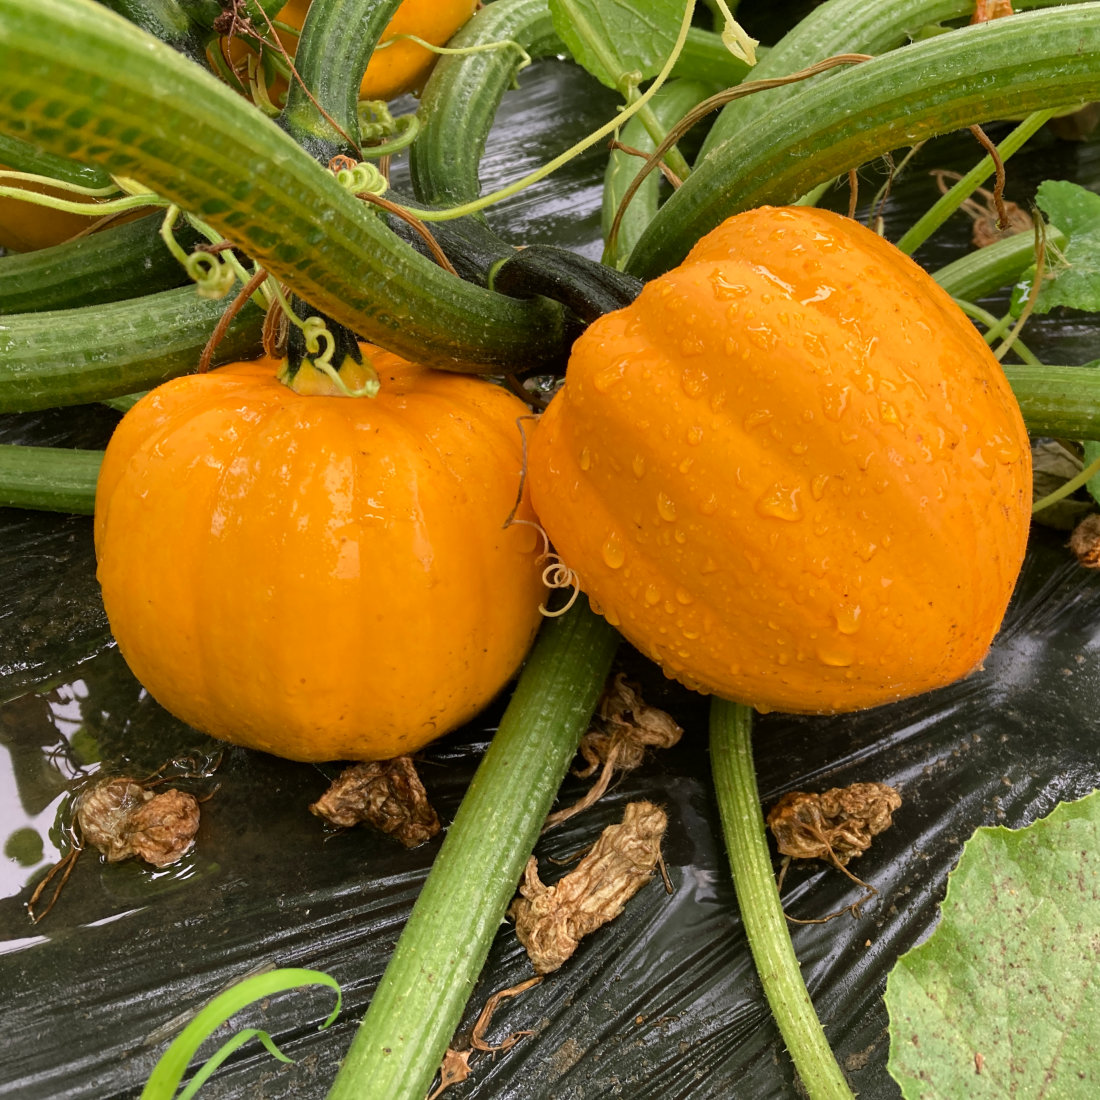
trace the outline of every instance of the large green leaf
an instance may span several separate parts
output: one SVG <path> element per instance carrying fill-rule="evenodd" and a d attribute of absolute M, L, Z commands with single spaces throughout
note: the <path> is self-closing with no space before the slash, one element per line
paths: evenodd
<path fill-rule="evenodd" d="M 636 73 L 639 80 L 655 76 L 673 49 L 684 10 L 682 0 L 585 0 L 548 0 L 554 27 L 576 61 L 607 86 L 622 90 L 622 77 Z"/>
<path fill-rule="evenodd" d="M 1049 816 L 1021 830 L 981 827 L 968 843 L 950 880 L 940 922 L 932 937 L 900 958 L 889 977 L 886 995 L 891 1034 L 890 1071 L 906 1098 L 1058 1097 L 1062 1100 L 1090 1099 L 1100 1094 L 1100 811 L 1100 791 L 1079 801 L 1059 804 Z"/>

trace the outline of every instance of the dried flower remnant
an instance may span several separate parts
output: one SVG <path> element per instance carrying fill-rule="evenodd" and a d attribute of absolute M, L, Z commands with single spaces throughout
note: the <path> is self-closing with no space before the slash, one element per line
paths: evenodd
<path fill-rule="evenodd" d="M 76 807 L 76 820 L 84 841 L 94 846 L 112 863 L 136 856 L 159 868 L 176 862 L 192 847 L 199 823 L 199 804 L 194 796 L 173 788 L 156 794 L 135 780 L 123 776 L 100 781 L 81 796 Z"/>
<path fill-rule="evenodd" d="M 366 823 L 395 838 L 409 849 L 423 843 L 440 832 L 440 821 L 428 798 L 410 757 L 402 756 L 391 760 L 356 764 L 346 769 L 334 780 L 327 791 L 310 808 L 311 812 L 338 827 L 349 828 L 357 824 Z"/>
<path fill-rule="evenodd" d="M 601 768 L 599 778 L 587 794 L 575 804 L 548 816 L 543 828 L 544 832 L 594 804 L 606 791 L 615 770 L 626 771 L 635 769 L 642 764 L 646 750 L 652 748 L 670 748 L 680 740 L 683 730 L 668 713 L 647 704 L 641 696 L 639 687 L 619 672 L 602 697 L 597 710 L 595 726 L 585 734 L 578 748 L 588 767 L 573 771 L 580 778 L 587 778 Z"/>
<path fill-rule="evenodd" d="M 780 853 L 795 859 L 821 859 L 842 867 L 869 848 L 872 838 L 891 826 L 893 813 L 901 804 L 901 797 L 895 789 L 884 783 L 854 783 L 846 788 L 834 788 L 819 794 L 795 791 L 783 795 L 768 814 L 767 823 L 775 838 Z"/>
<path fill-rule="evenodd" d="M 1069 538 L 1069 547 L 1081 565 L 1087 568 L 1100 568 L 1100 513 L 1091 513 L 1077 524 Z"/>
<path fill-rule="evenodd" d="M 621 824 L 607 827 L 578 866 L 550 888 L 539 881 L 537 859 L 530 857 L 519 892 L 508 913 L 515 920 L 517 937 L 526 949 L 537 974 L 547 974 L 559 968 L 574 952 L 583 937 L 619 915 L 627 902 L 651 878 L 660 858 L 660 845 L 667 826 L 667 814 L 653 803 L 641 801 L 628 804 Z"/>

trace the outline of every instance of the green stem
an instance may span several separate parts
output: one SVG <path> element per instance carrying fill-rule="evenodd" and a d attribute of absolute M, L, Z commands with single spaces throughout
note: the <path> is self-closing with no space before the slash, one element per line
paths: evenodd
<path fill-rule="evenodd" d="M 428 365 L 475 371 L 526 364 L 534 368 L 559 363 L 566 350 L 561 309 L 543 300 L 513 301 L 457 279 L 404 243 L 370 207 L 350 193 L 276 125 L 211 75 L 100 6 L 83 0 L 0 0 L 0 130 L 31 135 L 42 149 L 99 163 L 116 175 L 137 178 L 170 201 L 209 224 L 314 307 L 372 342 Z"/>
<path fill-rule="evenodd" d="M 1027 428 L 1031 434 L 1083 440 L 1100 439 L 1100 370 L 1088 367 L 1015 364 L 1003 365 L 1004 373 L 1016 396 Z"/>
<path fill-rule="evenodd" d="M 714 781 L 739 909 L 754 962 L 774 1017 L 809 1100 L 852 1100 L 853 1096 L 830 1048 L 802 978 L 777 889 L 762 816 L 751 745 L 752 711 L 746 706 L 714 698 L 710 714 L 710 747 Z"/>
<path fill-rule="evenodd" d="M 1000 288 L 1017 281 L 1020 275 L 1035 263 L 1035 250 L 1033 234 L 1024 233 L 1013 235 L 971 252 L 934 273 L 934 279 L 953 297 L 975 301 Z M 1056 227 L 1047 225 L 1047 244 L 1062 245 L 1066 236 Z"/>
<path fill-rule="evenodd" d="M 431 210 L 414 208 L 412 212 L 426 222 L 449 220 L 480 212 L 544 179 L 586 150 L 614 133 L 625 121 L 645 108 L 668 78 L 689 31 L 691 15 L 694 5 L 688 3 L 673 51 L 663 67 L 646 90 L 631 102 L 614 118 L 536 170 L 491 194 L 467 202 L 447 210 Z"/>
<path fill-rule="evenodd" d="M 897 248 L 910 255 L 935 232 L 962 204 L 966 199 L 994 173 L 995 167 L 992 157 L 987 155 L 959 180 L 919 219 L 909 228 L 897 243 Z M 1042 110 L 1033 113 L 1016 127 L 996 148 L 1002 163 L 1006 161 L 1028 141 L 1057 112 L 1053 110 Z"/>
<path fill-rule="evenodd" d="M 0 446 L 0 507 L 13 507 L 81 514 L 93 514 L 95 486 L 103 456 L 103 451 L 69 449 L 6 444 Z"/>
<path fill-rule="evenodd" d="M 832 55 L 855 52 L 879 56 L 906 44 L 925 26 L 969 17 L 974 12 L 974 0 L 892 0 L 887 4 L 869 3 L 865 0 L 825 0 L 805 16 L 770 51 L 759 51 L 761 58 L 748 77 L 754 80 L 786 76 Z M 754 129 L 760 117 L 783 103 L 785 99 L 810 86 L 826 82 L 838 73 L 836 69 L 813 78 L 804 85 L 781 87 L 731 102 L 722 110 L 702 145 L 700 159 L 729 139 L 755 141 Z M 1064 0 L 1016 0 L 1016 10 L 1054 5 Z"/>
<path fill-rule="evenodd" d="M 555 795 L 589 721 L 606 678 L 618 640 L 616 632 L 580 602 L 563 617 L 545 622 L 500 725 L 466 794 L 329 1095 L 329 1100 L 354 1100 L 366 1096 L 398 1100 L 422 1100 L 456 1028 Z"/>
<path fill-rule="evenodd" d="M 664 86 L 652 102 L 652 112 L 660 132 L 656 140 L 638 118 L 630 120 L 621 132 L 621 142 L 649 154 L 679 120 L 713 91 L 710 86 L 696 81 L 673 79 Z M 660 174 L 652 171 L 638 188 L 620 221 L 613 252 L 606 250 L 602 261 L 612 266 L 619 266 L 621 259 L 629 255 L 634 245 L 657 212 L 659 204 Z M 605 173 L 602 203 L 602 230 L 606 240 L 623 197 L 644 164 L 636 155 L 615 149 L 610 155 Z"/>
<path fill-rule="evenodd" d="M 398 7 L 400 0 L 315 0 L 310 5 L 295 55 L 295 67 L 300 80 L 291 80 L 281 124 L 294 139 L 324 164 L 338 154 L 358 156 L 360 140 L 357 106 L 360 83 L 378 39 Z"/>
<path fill-rule="evenodd" d="M 1100 456 L 1087 465 L 1075 476 L 1064 483 L 1056 490 L 1034 502 L 1032 508 L 1032 514 L 1037 513 L 1055 504 L 1069 496 L 1078 489 L 1086 485 L 1100 470 Z"/>
<path fill-rule="evenodd" d="M 843 174 L 884 153 L 925 140 L 934 135 L 1000 117 L 1066 106 L 1100 97 L 1100 3 L 1086 3 L 1014 16 L 956 30 L 835 71 L 826 81 L 803 87 L 755 122 L 751 140 L 725 142 L 696 163 L 691 176 L 665 203 L 629 258 L 627 271 L 649 278 L 676 265 L 695 241 L 734 213 L 761 205 L 791 203 L 823 180 Z"/>

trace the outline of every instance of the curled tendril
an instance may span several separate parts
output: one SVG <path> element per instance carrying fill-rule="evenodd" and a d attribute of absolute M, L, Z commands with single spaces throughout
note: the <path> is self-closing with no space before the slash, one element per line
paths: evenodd
<path fill-rule="evenodd" d="M 350 165 L 336 169 L 334 175 L 338 183 L 346 190 L 354 194 L 368 193 L 380 196 L 388 189 L 388 182 L 376 166 L 368 162 L 351 162 Z"/>
<path fill-rule="evenodd" d="M 324 320 L 320 316 L 313 315 L 301 321 L 299 325 L 311 363 L 319 369 L 331 368 L 331 357 L 335 348 L 335 341 Z M 288 315 L 293 322 L 293 310 Z"/>
<path fill-rule="evenodd" d="M 221 259 L 218 255 L 206 252 L 195 252 L 186 256 L 184 266 L 189 277 L 196 283 L 199 297 L 217 300 L 226 296 L 237 282 L 237 276 L 232 267 Z"/>
<path fill-rule="evenodd" d="M 374 398 L 380 390 L 380 382 L 368 356 L 363 365 L 369 373 L 367 380 L 360 386 L 355 388 L 349 387 L 342 377 L 340 371 L 333 367 L 329 361 L 318 359 L 310 359 L 310 363 L 327 377 L 342 395 L 355 398 L 364 397 Z M 325 333 L 331 338 L 326 328 Z"/>
<path fill-rule="evenodd" d="M 378 158 L 399 152 L 410 145 L 416 138 L 420 131 L 420 121 L 418 116 L 414 113 L 406 115 L 399 116 L 394 120 L 395 124 L 394 133 L 390 140 L 365 146 L 362 150 L 363 155 L 373 158 Z"/>
<path fill-rule="evenodd" d="M 545 603 L 540 605 L 539 610 L 544 617 L 558 617 L 566 613 L 575 603 L 581 592 L 580 582 L 576 574 L 551 548 L 548 534 L 541 525 L 533 521 L 518 519 L 513 516 L 504 526 L 519 525 L 533 527 L 542 538 L 543 548 L 535 562 L 547 562 L 541 574 L 542 583 L 549 591 L 572 588 L 572 591 L 566 603 L 558 609 L 550 610 Z"/>
<path fill-rule="evenodd" d="M 360 100 L 357 105 L 357 112 L 361 137 L 365 143 L 389 138 L 397 134 L 397 123 L 389 109 L 387 102 L 383 100 Z"/>

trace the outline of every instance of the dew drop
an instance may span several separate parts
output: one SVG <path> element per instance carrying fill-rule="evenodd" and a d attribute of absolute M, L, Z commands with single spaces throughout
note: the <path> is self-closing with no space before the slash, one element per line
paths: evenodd
<path fill-rule="evenodd" d="M 621 357 L 596 372 L 592 380 L 593 385 L 598 392 L 606 393 L 622 381 L 629 361 L 626 357 Z"/>
<path fill-rule="evenodd" d="M 765 424 L 773 418 L 773 413 L 767 409 L 759 409 L 753 411 L 746 415 L 743 422 L 746 430 L 751 430 L 754 428 Z"/>
<path fill-rule="evenodd" d="M 708 556 L 699 567 L 699 570 L 702 575 L 707 575 L 716 572 L 718 568 L 717 564 L 712 557 Z"/>
<path fill-rule="evenodd" d="M 664 492 L 660 492 L 657 497 L 657 510 L 662 519 L 672 523 L 676 518 L 677 511 L 675 502 Z"/>
<path fill-rule="evenodd" d="M 822 407 L 824 415 L 829 419 L 835 422 L 839 422 L 847 409 L 850 396 L 850 387 L 830 383 L 822 388 Z"/>
<path fill-rule="evenodd" d="M 704 431 L 702 427 L 698 425 L 694 425 L 688 429 L 686 436 L 687 441 L 690 445 L 697 446 L 702 442 L 704 435 Z"/>
<path fill-rule="evenodd" d="M 608 624 L 613 627 L 618 627 L 621 621 L 618 615 L 613 610 L 608 609 L 603 616 Z"/>
<path fill-rule="evenodd" d="M 685 589 L 681 587 L 677 587 L 675 594 L 676 600 L 682 605 L 686 606 L 694 602 L 694 597 Z"/>
<path fill-rule="evenodd" d="M 883 423 L 895 426 L 904 429 L 899 414 L 894 405 L 883 400 L 880 404 L 880 417 Z"/>
<path fill-rule="evenodd" d="M 690 470 L 694 463 L 694 457 L 688 456 L 683 459 L 678 465 L 678 469 L 681 474 L 687 474 Z"/>
<path fill-rule="evenodd" d="M 698 398 L 705 392 L 707 380 L 707 373 L 700 368 L 694 367 L 684 368 L 681 377 L 681 386 L 686 395 L 691 398 Z M 699 349 L 700 353 L 704 349 L 700 343 Z"/>
<path fill-rule="evenodd" d="M 834 642 L 819 647 L 817 653 L 818 658 L 825 666 L 840 668 L 845 668 L 851 665 L 855 658 L 855 653 L 851 646 L 841 642 Z"/>
<path fill-rule="evenodd" d="M 651 584 L 646 589 L 643 597 L 644 601 L 647 606 L 654 606 L 661 601 L 660 591 L 656 586 Z"/>
<path fill-rule="evenodd" d="M 825 491 L 829 478 L 829 474 L 819 474 L 814 476 L 810 484 L 811 495 L 815 501 L 819 501 L 823 499 Z"/>
<path fill-rule="evenodd" d="M 646 463 L 645 458 L 641 453 L 636 453 L 632 461 L 632 471 L 635 477 L 640 479 L 645 476 L 646 468 Z"/>
<path fill-rule="evenodd" d="M 614 569 L 620 568 L 625 560 L 625 550 L 621 537 L 618 533 L 614 532 L 608 536 L 603 545 L 601 551 L 602 558 L 608 567 Z"/>
<path fill-rule="evenodd" d="M 711 493 L 699 503 L 699 510 L 702 515 L 709 516 L 715 514 L 718 509 L 718 499 L 716 494 Z"/>
<path fill-rule="evenodd" d="M 848 604 L 838 607 L 834 612 L 834 618 L 839 632 L 846 635 L 852 635 L 857 632 L 861 624 L 862 608 L 857 604 Z"/>
<path fill-rule="evenodd" d="M 591 457 L 589 449 L 585 446 L 580 453 L 578 461 L 581 470 L 586 471 L 590 468 L 591 462 Z"/>
<path fill-rule="evenodd" d="M 802 490 L 797 486 L 791 487 L 777 482 L 756 502 L 756 509 L 759 514 L 789 522 L 800 521 L 803 515 L 799 499 Z"/>

